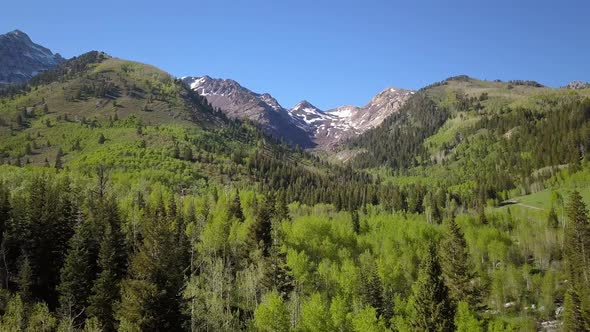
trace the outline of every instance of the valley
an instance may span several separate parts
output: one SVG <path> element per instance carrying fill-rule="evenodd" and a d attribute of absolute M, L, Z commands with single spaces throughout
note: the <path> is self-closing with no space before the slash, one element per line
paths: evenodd
<path fill-rule="evenodd" d="M 388 87 L 362 106 L 345 106 L 322 111 L 306 99 L 287 109 L 269 93 L 254 92 L 235 81 L 204 76 L 179 78 L 149 64 L 124 59 L 96 50 L 65 60 L 33 42 L 21 31 L 0 36 L 0 81 L 11 83 L 0 86 L 0 331 L 298 331 L 581 331 L 590 326 L 590 256 L 590 215 L 590 85 L 579 81 L 557 89 L 529 80 L 489 81 L 460 74 L 415 90 Z M 35 50 L 51 61 L 38 68 L 30 59 Z M 28 50 L 12 47 L 15 35 L 22 40 Z"/>

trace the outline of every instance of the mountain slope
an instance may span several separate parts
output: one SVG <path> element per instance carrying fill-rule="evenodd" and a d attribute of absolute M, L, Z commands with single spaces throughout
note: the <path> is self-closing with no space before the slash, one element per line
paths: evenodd
<path fill-rule="evenodd" d="M 205 97 L 212 107 L 219 109 L 231 118 L 248 119 L 258 124 L 270 135 L 276 138 L 283 139 L 292 144 L 307 148 L 315 147 L 315 145 L 306 132 L 272 96 L 268 94 L 259 94 L 251 91 L 243 87 L 235 81 L 227 79 L 214 79 L 208 76 L 201 77 L 186 77 L 182 79 L 192 90 Z"/>
<path fill-rule="evenodd" d="M 324 163 L 315 156 L 272 139 L 248 121 L 231 120 L 224 114 L 213 109 L 204 98 L 193 91 L 180 80 L 150 65 L 110 57 L 105 53 L 93 51 L 70 60 L 36 76 L 26 84 L 0 92 L 0 164 L 37 167 L 45 169 L 64 168 L 76 173 L 92 174 L 99 165 L 106 165 L 117 181 L 159 183 L 177 188 L 200 187 L 208 184 L 225 185 L 238 182 L 241 187 L 253 188 L 260 185 L 270 190 L 287 192 L 289 199 L 309 203 L 319 200 L 328 203 L 337 200 L 356 207 L 360 201 L 360 193 L 372 183 L 368 177 L 353 171 Z M 342 192 L 352 192 L 356 194 L 341 198 Z"/>
<path fill-rule="evenodd" d="M 408 90 L 389 88 L 378 94 L 364 107 L 346 106 L 324 112 L 307 101 L 302 101 L 290 109 L 285 109 L 269 94 L 260 94 L 252 92 L 235 81 L 227 79 L 214 79 L 208 76 L 202 77 L 187 77 L 182 80 L 200 95 L 205 97 L 213 107 L 219 109 L 232 118 L 248 119 L 259 124 L 271 135 L 306 148 L 316 147 L 324 149 L 329 149 L 339 145 L 351 138 L 357 136 L 367 130 L 376 126 L 391 114 L 397 112 L 403 103 L 410 97 L 413 92 Z"/>
<path fill-rule="evenodd" d="M 53 67 L 65 60 L 58 54 L 54 54 L 48 49 L 33 42 L 25 32 L 15 30 L 6 34 L 0 36 L 0 86 L 8 84 L 20 83 L 24 83 L 37 74 Z"/>

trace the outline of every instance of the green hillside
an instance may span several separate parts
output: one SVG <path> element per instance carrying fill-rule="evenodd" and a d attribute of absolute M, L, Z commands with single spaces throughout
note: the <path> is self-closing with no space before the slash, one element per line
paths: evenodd
<path fill-rule="evenodd" d="M 424 88 L 380 126 L 360 137 L 338 155 L 312 154 L 269 138 L 252 123 L 228 119 L 176 79 L 151 66 L 90 52 L 37 76 L 26 85 L 13 87 L 0 93 L 0 331 L 408 331 L 427 330 L 494 331 L 532 331 L 585 320 L 590 307 L 587 283 L 581 278 L 590 268 L 580 250 L 589 243 L 577 233 L 590 232 L 586 207 L 590 202 L 590 169 L 586 152 L 590 139 L 588 90 L 549 89 L 532 82 L 487 82 L 460 76 Z M 580 308 L 578 321 L 572 318 L 572 308 Z"/>

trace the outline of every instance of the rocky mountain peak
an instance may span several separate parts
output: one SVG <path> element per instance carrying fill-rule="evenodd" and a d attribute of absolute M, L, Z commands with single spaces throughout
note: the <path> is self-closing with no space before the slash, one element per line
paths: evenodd
<path fill-rule="evenodd" d="M 565 88 L 570 89 L 577 90 L 581 89 L 585 89 L 590 88 L 590 83 L 586 82 L 578 81 L 573 81 L 569 83 L 568 83 Z"/>
<path fill-rule="evenodd" d="M 54 54 L 48 49 L 40 45 L 34 43 L 27 34 L 19 30 L 15 30 L 0 36 L 0 85 L 19 83 L 23 83 L 27 81 L 38 73 L 51 68 L 65 61 L 59 54 Z"/>
<path fill-rule="evenodd" d="M 217 79 L 206 76 L 200 77 L 187 77 L 182 80 L 195 91 L 206 98 L 214 107 L 220 109 L 230 117 L 250 119 L 266 128 L 271 135 L 285 139 L 305 147 L 318 147 L 327 148 L 338 145 L 346 140 L 380 124 L 387 117 L 398 110 L 411 95 L 413 91 L 391 87 L 382 91 L 370 100 L 368 104 L 362 107 L 354 106 L 343 106 L 324 112 L 306 100 L 302 100 L 289 110 L 283 108 L 276 99 L 267 93 L 255 93 L 242 86 L 237 82 L 229 79 Z"/>
<path fill-rule="evenodd" d="M 321 110 L 315 106 L 308 101 L 306 100 L 302 100 L 291 109 L 293 110 L 312 109 L 319 111 Z"/>

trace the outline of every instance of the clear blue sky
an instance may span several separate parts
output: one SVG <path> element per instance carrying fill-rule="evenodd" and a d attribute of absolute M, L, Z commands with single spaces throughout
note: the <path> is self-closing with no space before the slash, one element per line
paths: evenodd
<path fill-rule="evenodd" d="M 375 94 L 389 86 L 415 89 L 453 75 L 463 74 L 486 79 L 532 79 L 551 86 L 561 86 L 572 80 L 590 81 L 590 0 L 570 0 L 420 1 L 370 0 L 356 1 L 290 0 L 132 1 L 125 0 L 73 1 L 3 1 L 0 12 L 0 33 L 21 29 L 30 35 L 33 40 L 69 58 L 90 50 L 102 50 L 114 56 L 153 64 L 177 76 L 200 75 L 234 79 L 256 92 L 269 92 L 288 108 L 304 98 L 324 110 L 343 104 L 363 105 Z"/>

